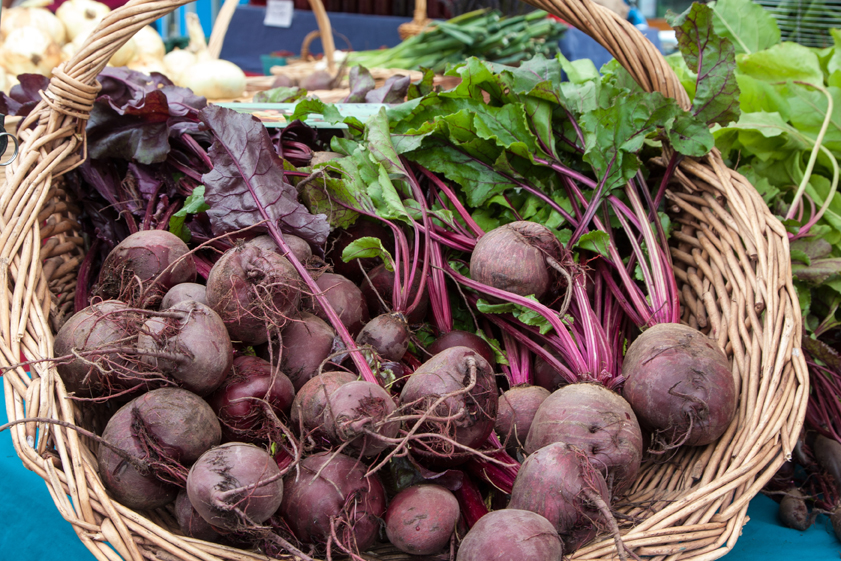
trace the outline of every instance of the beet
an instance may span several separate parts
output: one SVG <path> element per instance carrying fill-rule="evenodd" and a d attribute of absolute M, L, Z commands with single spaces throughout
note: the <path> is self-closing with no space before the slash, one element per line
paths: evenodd
<path fill-rule="evenodd" d="M 265 402 L 270 405 L 274 414 L 280 419 L 285 418 L 288 414 L 295 396 L 293 384 L 285 375 L 266 361 L 254 356 L 240 356 L 234 359 L 231 374 L 217 391 L 208 397 L 208 401 L 222 423 L 225 439 L 247 442 L 268 440 L 272 436 L 279 436 L 272 433 L 274 419 L 265 411 Z"/>
<path fill-rule="evenodd" d="M 475 334 L 468 332 L 459 330 L 455 330 L 446 333 L 437 338 L 427 349 L 433 356 L 448 348 L 459 346 L 467 347 L 475 351 L 485 359 L 492 366 L 496 364 L 496 356 L 490 345 L 481 337 Z"/>
<path fill-rule="evenodd" d="M 512 491 L 508 508 L 527 510 L 540 514 L 552 524 L 568 548 L 583 539 L 582 534 L 592 537 L 597 530 L 593 522 L 602 519 L 600 511 L 593 504 L 595 494 L 606 504 L 610 504 L 610 495 L 605 481 L 583 452 L 563 443 L 555 443 L 546 446 L 531 454 L 520 467 Z"/>
<path fill-rule="evenodd" d="M 683 444 L 698 446 L 714 443 L 727 429 L 735 415 L 738 396 L 728 360 L 715 343 L 694 328 L 678 324 L 658 324 L 644 331 L 629 347 L 622 366 L 622 374 L 626 379 L 623 394 L 633 408 L 643 426 L 655 433 L 655 439 L 665 449 Z"/>
<path fill-rule="evenodd" d="M 306 264 L 312 256 L 312 249 L 306 241 L 299 237 L 289 234 L 283 233 L 283 239 L 288 245 L 290 250 L 302 264 Z M 274 239 L 269 235 L 259 235 L 246 242 L 246 245 L 256 246 L 265 251 L 272 251 L 280 254 L 284 256 Z"/>
<path fill-rule="evenodd" d="M 207 306 L 206 286 L 200 284 L 188 282 L 183 282 L 172 287 L 164 296 L 160 305 L 160 310 L 165 310 L 180 302 L 190 300 L 198 302 Z"/>
<path fill-rule="evenodd" d="M 471 255 L 470 264 L 470 278 L 489 286 L 523 296 L 533 295 L 540 300 L 551 288 L 553 277 L 547 264 L 547 257 L 559 259 L 559 241 L 547 227 L 533 222 L 519 221 L 501 226 L 483 235 L 478 241 Z"/>
<path fill-rule="evenodd" d="M 797 488 L 790 488 L 782 499 L 779 506 L 778 515 L 780 521 L 784 526 L 801 531 L 806 531 L 811 525 L 813 521 L 805 501 L 802 493 Z"/>
<path fill-rule="evenodd" d="M 841 541 L 841 508 L 837 508 L 832 514 L 830 518 L 831 524 L 835 535 L 837 540 Z"/>
<path fill-rule="evenodd" d="M 829 474 L 833 478 L 836 488 L 841 494 L 841 444 L 834 440 L 818 434 L 812 447 L 814 455 L 816 461 L 822 470 Z"/>
<path fill-rule="evenodd" d="M 98 295 L 105 299 L 116 299 L 129 300 L 138 305 L 154 305 L 160 302 L 161 296 L 176 284 L 195 281 L 196 275 L 196 266 L 187 246 L 178 236 L 164 230 L 143 230 L 130 235 L 117 245 L 104 260 L 100 272 L 97 290 Z M 137 285 L 139 280 L 143 286 Z"/>
<path fill-rule="evenodd" d="M 361 281 L 360 286 L 369 310 L 373 313 L 382 314 L 391 312 L 394 283 L 394 273 L 386 269 L 384 265 L 380 265 L 368 272 L 368 278 Z M 406 318 L 410 325 L 422 324 L 426 318 L 429 301 L 428 295 L 425 291 L 417 306 Z M 420 287 L 420 278 L 421 270 L 419 266 L 409 293 L 408 303 L 411 304 L 414 300 Z M 381 299 L 385 302 L 386 306 L 382 304 Z"/>
<path fill-rule="evenodd" d="M 360 346 L 370 346 L 380 358 L 387 361 L 400 362 L 408 349 L 410 341 L 410 333 L 405 317 L 399 313 L 392 313 L 377 316 L 368 322 L 361 330 L 356 338 L 356 343 Z"/>
<path fill-rule="evenodd" d="M 463 415 L 452 421 L 428 421 L 420 431 L 441 434 L 467 447 L 474 448 L 484 443 L 493 429 L 496 417 L 498 402 L 498 392 L 492 367 L 477 353 L 466 347 L 452 347 L 436 355 L 423 364 L 408 378 L 400 396 L 400 404 L 416 414 L 424 413 L 443 396 L 449 396 L 434 409 L 434 415 L 441 418 Z M 455 465 L 469 459 L 470 454 L 440 439 L 431 439 L 413 447 L 414 454 L 442 465 Z M 450 395 L 465 388 L 471 383 L 471 363 L 475 365 L 476 384 L 469 392 Z"/>
<path fill-rule="evenodd" d="M 313 314 L 302 313 L 300 318 L 291 320 L 282 331 L 282 345 L 280 355 L 281 367 L 292 382 L 297 392 L 306 382 L 316 375 L 320 366 L 332 353 L 336 333 L 328 323 Z M 279 360 L 276 353 L 274 359 Z"/>
<path fill-rule="evenodd" d="M 327 372 L 313 378 L 303 385 L 297 393 L 293 402 L 290 418 L 293 430 L 300 431 L 302 437 L 320 428 L 322 424 L 322 415 L 330 395 L 341 385 L 357 380 L 356 376 L 348 372 L 340 371 L 336 372 Z"/>
<path fill-rule="evenodd" d="M 334 232 L 333 237 L 327 244 L 329 249 L 326 254 L 326 258 L 332 263 L 334 273 L 344 276 L 356 284 L 361 284 L 364 280 L 364 276 L 360 268 L 360 263 L 367 272 L 378 266 L 382 262 L 377 258 L 372 257 L 356 259 L 346 263 L 341 257 L 345 247 L 357 239 L 364 237 L 372 237 L 380 239 L 389 254 L 394 255 L 394 247 L 392 234 L 390 230 L 382 224 L 365 220 L 359 220 L 346 229 L 339 229 Z M 318 152 L 314 157 L 318 157 Z"/>
<path fill-rule="evenodd" d="M 369 319 L 369 311 L 361 292 L 351 281 L 341 275 L 326 273 L 319 277 L 316 282 L 319 288 L 323 291 L 326 298 L 352 336 L 356 336 Z M 329 319 L 318 303 L 314 303 L 313 313 L 328 323 Z"/>
<path fill-rule="evenodd" d="M 300 80 L 300 87 L 310 92 L 324 90 L 333 90 L 334 78 L 329 72 L 322 70 L 318 70 Z"/>
<path fill-rule="evenodd" d="M 182 532 L 187 536 L 205 541 L 214 542 L 219 541 L 219 535 L 213 527 L 201 517 L 191 504 L 186 490 L 182 489 L 176 497 L 174 510 L 176 519 Z"/>
<path fill-rule="evenodd" d="M 214 265 L 209 274 L 207 282 L 207 297 L 210 307 L 216 311 L 225 323 L 232 339 L 250 345 L 266 343 L 270 330 L 283 328 L 288 318 L 294 315 L 300 300 L 302 281 L 287 259 L 272 251 L 265 251 L 255 246 L 241 245 L 227 251 Z"/>
<path fill-rule="evenodd" d="M 563 544 L 551 523 L 541 516 L 533 512 L 508 508 L 490 512 L 479 519 L 463 539 L 459 548 L 456 561 L 563 561 Z"/>
<path fill-rule="evenodd" d="M 459 503 L 452 492 L 439 485 L 422 484 L 409 487 L 397 494 L 392 500 L 385 515 L 386 534 L 390 542 L 401 551 L 414 555 L 431 555 L 439 552 L 449 544 L 460 515 Z"/>
<path fill-rule="evenodd" d="M 579 383 L 562 387 L 546 398 L 537 410 L 525 442 L 525 451 L 530 454 L 552 443 L 561 442 L 584 451 L 593 465 L 597 467 L 611 487 L 614 494 L 618 494 L 629 486 L 636 478 L 640 466 L 642 454 L 642 434 L 633 410 L 621 396 L 597 384 Z"/>
<path fill-rule="evenodd" d="M 168 481 L 181 481 L 186 474 L 186 467 L 193 463 L 203 453 L 220 442 L 221 429 L 214 413 L 205 401 L 189 391 L 178 388 L 163 388 L 151 391 L 127 403 L 112 416 L 102 434 L 103 439 L 128 454 L 152 465 L 148 473 L 142 472 L 107 446 L 100 445 L 97 456 L 100 474 L 105 487 L 119 503 L 136 510 L 154 509 L 165 505 L 174 500 L 179 488 L 172 483 L 163 481 L 160 477 L 166 477 Z"/>
<path fill-rule="evenodd" d="M 333 444 L 337 445 L 348 442 L 348 451 L 357 452 L 363 456 L 373 456 L 388 448 L 391 444 L 366 434 L 366 430 L 374 432 L 388 438 L 395 438 L 400 428 L 399 422 L 381 424 L 395 411 L 396 407 L 390 394 L 379 385 L 364 381 L 353 381 L 337 387 L 330 395 L 322 414 L 322 424 L 324 432 Z"/>
<path fill-rule="evenodd" d="M 314 545 L 325 544 L 331 532 L 331 519 L 333 520 L 336 534 L 344 546 L 362 551 L 369 548 L 375 542 L 380 525 L 379 521 L 386 509 L 386 495 L 379 477 L 375 474 L 366 477 L 367 466 L 352 457 L 331 452 L 325 452 L 305 457 L 299 464 L 299 473 L 292 471 L 285 477 L 285 495 L 280 508 L 280 513 L 296 537 L 303 542 Z"/>
<path fill-rule="evenodd" d="M 516 386 L 503 393 L 499 400 L 498 412 L 495 427 L 500 439 L 504 442 L 508 442 L 509 447 L 519 448 L 524 444 L 535 416 L 539 407 L 549 396 L 550 392 L 541 386 Z"/>
<path fill-rule="evenodd" d="M 538 355 L 535 355 L 534 363 L 534 367 L 532 371 L 533 381 L 535 385 L 540 386 L 552 392 L 568 384 L 568 381 L 553 367 Z M 559 353 L 545 344 L 543 348 L 563 363 L 563 359 Z"/>
<path fill-rule="evenodd" d="M 137 348 L 144 351 L 157 352 L 162 351 L 181 358 L 172 360 L 150 355 L 143 356 L 143 362 L 175 380 L 185 388 L 201 396 L 207 395 L 217 389 L 229 372 L 233 358 L 233 348 L 226 328 L 221 318 L 209 306 L 187 299 L 174 305 L 167 312 L 181 313 L 181 317 L 153 317 L 146 321 L 137 341 Z"/>
<path fill-rule="evenodd" d="M 260 524 L 272 516 L 281 504 L 284 488 L 281 473 L 272 457 L 262 449 L 249 444 L 237 443 L 227 443 L 208 451 L 199 458 L 190 470 L 186 486 L 190 502 L 202 518 L 212 526 L 233 531 L 254 524 Z"/>
<path fill-rule="evenodd" d="M 69 355 L 72 348 L 79 352 L 88 352 L 103 348 L 102 354 L 88 355 L 84 357 L 86 362 L 76 358 L 69 362 L 60 361 L 55 366 L 68 392 L 80 396 L 96 396 L 109 395 L 137 384 L 139 380 L 132 382 L 122 379 L 119 373 L 130 365 L 128 360 L 122 353 L 110 352 L 106 350 L 125 345 L 122 341 L 135 335 L 142 322 L 139 315 L 125 311 L 127 307 L 123 302 L 112 300 L 92 305 L 71 316 L 60 329 L 54 341 L 54 350 L 57 357 Z M 103 370 L 91 365 L 90 362 L 100 362 Z"/>

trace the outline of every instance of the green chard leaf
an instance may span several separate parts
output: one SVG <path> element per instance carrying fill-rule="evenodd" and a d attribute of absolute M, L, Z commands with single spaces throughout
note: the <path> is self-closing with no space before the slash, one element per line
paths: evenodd
<path fill-rule="evenodd" d="M 596 230 L 584 234 L 579 238 L 574 247 L 574 248 L 583 249 L 599 254 L 605 257 L 609 257 L 609 253 L 610 237 L 605 231 Z"/>
<path fill-rule="evenodd" d="M 482 299 L 478 299 L 476 306 L 478 311 L 484 314 L 502 314 L 509 313 L 523 323 L 531 326 L 538 327 L 541 334 L 545 334 L 549 332 L 553 329 L 548 320 L 540 314 L 532 310 L 519 305 L 511 303 L 491 304 Z M 537 302 L 537 299 L 532 295 L 525 297 Z"/>
<path fill-rule="evenodd" d="M 384 246 L 379 238 L 371 237 L 360 237 L 349 244 L 345 247 L 342 253 L 342 260 L 347 263 L 355 259 L 364 258 L 378 258 L 382 260 L 386 269 L 393 272 L 393 265 L 394 261 L 392 256 Z"/>
<path fill-rule="evenodd" d="M 186 243 L 190 242 L 191 236 L 190 230 L 184 227 L 185 220 L 188 215 L 206 211 L 211 207 L 204 202 L 205 185 L 199 185 L 194 188 L 192 193 L 186 198 L 182 207 L 170 217 L 169 226 L 169 231 L 179 237 Z"/>
<path fill-rule="evenodd" d="M 745 53 L 749 54 L 769 48 L 780 42 L 781 36 L 779 27 L 771 12 L 751 0 L 718 0 L 709 4 L 714 12 L 714 29 L 717 34 L 732 41 L 736 49 L 737 54 Z"/>
<path fill-rule="evenodd" d="M 670 21 L 677 34 L 679 48 L 689 68 L 697 74 L 696 89 L 692 109 L 693 114 L 708 124 L 718 123 L 724 124 L 737 120 L 739 115 L 739 89 L 735 76 L 735 49 L 732 42 L 716 33 L 713 26 L 714 12 L 709 6 L 693 3 L 689 10 Z"/>

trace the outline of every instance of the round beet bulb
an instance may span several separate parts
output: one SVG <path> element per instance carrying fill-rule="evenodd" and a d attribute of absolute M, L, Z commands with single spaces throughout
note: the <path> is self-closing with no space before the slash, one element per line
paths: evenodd
<path fill-rule="evenodd" d="M 383 314 L 390 312 L 392 307 L 392 299 L 394 287 L 394 273 L 386 269 L 384 265 L 379 265 L 370 271 L 367 278 L 360 283 L 361 289 L 366 301 L 368 308 L 372 313 Z M 428 307 L 428 296 L 425 291 L 421 297 L 417 307 L 405 317 L 410 325 L 415 325 L 423 322 L 426 316 Z M 407 304 L 411 305 L 415 298 L 420 287 L 420 278 L 421 268 L 419 267 L 412 284 Z"/>
<path fill-rule="evenodd" d="M 404 316 L 399 313 L 391 313 L 378 316 L 369 321 L 362 329 L 356 339 L 356 343 L 362 347 L 369 346 L 376 352 L 378 356 L 387 361 L 398 362 L 403 359 L 410 342 L 410 334 L 408 325 Z"/>
<path fill-rule="evenodd" d="M 479 354 L 491 365 L 496 365 L 496 357 L 492 348 L 484 339 L 477 335 L 469 332 L 459 330 L 455 330 L 444 334 L 439 337 L 427 348 L 431 355 L 435 355 L 448 348 L 459 346 L 467 347 L 472 349 Z"/>
<path fill-rule="evenodd" d="M 369 319 L 369 310 L 359 288 L 346 278 L 340 275 L 329 273 L 325 273 L 319 277 L 316 282 L 330 304 L 352 336 L 356 336 Z M 313 313 L 325 321 L 329 322 L 329 318 L 314 298 L 313 307 Z"/>

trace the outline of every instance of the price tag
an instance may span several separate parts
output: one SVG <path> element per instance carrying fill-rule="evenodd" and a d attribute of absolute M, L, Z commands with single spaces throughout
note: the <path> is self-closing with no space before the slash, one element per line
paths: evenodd
<path fill-rule="evenodd" d="M 266 13 L 264 21 L 264 25 L 268 26 L 286 28 L 291 27 L 292 19 L 294 11 L 294 5 L 292 0 L 267 0 Z"/>

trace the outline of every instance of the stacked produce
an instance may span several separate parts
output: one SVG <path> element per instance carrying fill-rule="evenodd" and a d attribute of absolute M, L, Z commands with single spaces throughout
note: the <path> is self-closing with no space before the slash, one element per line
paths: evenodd
<path fill-rule="evenodd" d="M 39 74 L 48 78 L 60 63 L 69 59 L 81 47 L 103 18 L 111 12 L 109 7 L 95 0 L 67 0 L 53 13 L 42 7 L 17 7 L 4 9 L 0 24 L 0 90 L 8 92 L 17 82 L 20 74 Z M 201 27 L 195 17 L 188 21 L 191 43 L 188 49 L 166 55 L 163 40 L 155 29 L 150 26 L 143 27 L 110 58 L 108 65 L 117 67 L 124 66 L 148 74 L 154 72 L 165 74 L 177 84 L 192 89 L 201 95 L 214 99 L 241 97 L 245 88 L 245 74 L 231 62 L 214 59 L 207 52 L 207 47 Z"/>
<path fill-rule="evenodd" d="M 809 526 L 818 512 L 837 512 L 841 502 L 841 473 L 838 469 L 841 447 L 841 317 L 838 313 L 841 295 L 841 196 L 837 193 L 841 148 L 841 32 L 832 29 L 835 46 L 818 50 L 790 42 L 781 42 L 781 33 L 772 15 L 748 0 L 721 0 L 711 5 L 715 15 L 714 26 L 736 54 L 738 92 L 741 115 L 737 121 L 714 131 L 717 145 L 733 167 L 748 178 L 789 230 L 794 281 L 804 319 L 802 347 L 807 353 L 812 389 L 807 416 L 807 424 L 793 463 L 786 464 L 766 491 L 781 503 L 781 518 L 785 524 L 802 530 Z M 668 58 L 690 94 L 695 94 L 695 75 L 687 68 L 680 54 Z"/>
<path fill-rule="evenodd" d="M 538 56 L 515 68 L 471 58 L 447 71 L 462 82 L 449 92 L 432 88 L 432 70 L 406 90 L 407 101 L 362 122 L 314 99 L 299 100 L 293 119 L 314 113 L 347 127 L 347 133 L 314 130 L 298 120 L 271 135 L 257 119 L 217 106 L 163 78 L 112 67 L 98 77 L 103 89 L 87 123 L 88 161 L 64 178 L 93 242 L 80 268 L 73 314 L 58 320 L 54 362 L 65 386 L 80 403 L 109 401 L 114 411 L 97 441 L 100 475 L 111 497 L 133 509 L 172 508 L 184 535 L 306 559 L 343 553 L 355 558 L 377 541 L 382 519 L 387 539 L 406 554 L 431 555 L 446 551 L 460 560 L 559 560 L 602 533 L 612 536 L 620 560 L 637 554 L 622 541 L 619 527 L 634 520 L 614 515 L 617 502 L 628 498 L 643 462 L 663 462 L 680 447 L 714 443 L 734 421 L 738 391 L 723 349 L 711 337 L 711 326 L 681 326 L 691 315 L 680 299 L 670 257 L 671 207 L 661 212 L 679 157 L 703 157 L 715 144 L 708 126 L 738 119 L 734 96 L 735 62 L 712 27 L 712 9 L 698 4 L 675 22 L 698 77 L 691 110 L 657 93 L 646 93 L 616 64 L 601 76 L 590 63 Z M 29 74 L 5 105 L 26 112 L 43 84 Z M 664 166 L 642 166 L 666 141 L 674 148 Z M 367 100 L 371 84 L 359 69 L 353 94 Z"/>
<path fill-rule="evenodd" d="M 430 68 L 437 72 L 443 72 L 449 64 L 457 64 L 472 56 L 504 64 L 516 64 L 538 55 L 553 57 L 558 51 L 558 42 L 566 27 L 555 20 L 547 18 L 547 13 L 539 10 L 523 15 L 506 17 L 497 11 L 477 10 L 456 17 L 444 22 L 436 22 L 435 26 L 388 49 L 350 53 L 348 59 L 350 63 L 372 68 L 396 68 L 413 69 Z"/>

